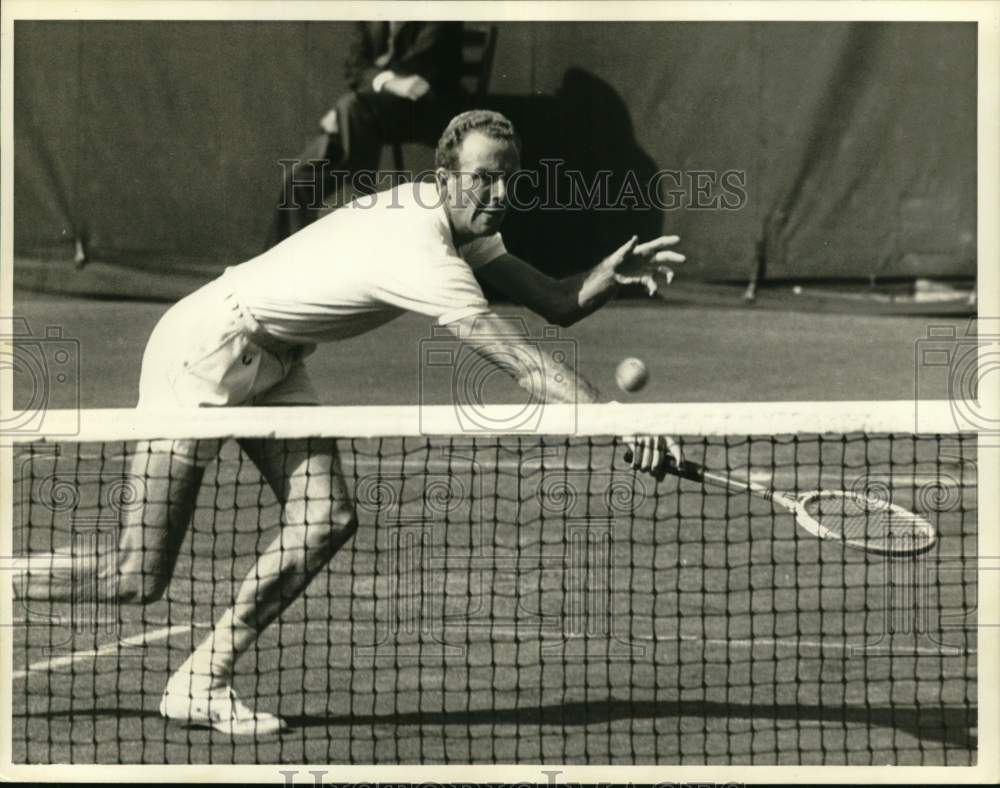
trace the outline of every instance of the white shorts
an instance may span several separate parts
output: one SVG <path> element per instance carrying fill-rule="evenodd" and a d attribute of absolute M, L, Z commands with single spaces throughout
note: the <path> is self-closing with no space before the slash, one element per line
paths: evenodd
<path fill-rule="evenodd" d="M 269 336 L 232 292 L 223 276 L 181 300 L 164 314 L 152 332 L 143 356 L 139 389 L 138 408 L 170 408 L 279 405 L 315 405 L 319 402 L 302 361 L 316 347 L 286 344 Z M 168 453 L 182 463 L 206 466 L 218 455 L 221 440 L 155 440 L 148 443 L 151 451 Z M 136 459 L 142 462 L 141 450 Z"/>
<path fill-rule="evenodd" d="M 179 301 L 165 313 L 152 332 L 143 356 L 139 389 L 138 408 L 170 408 L 267 405 L 317 405 L 318 400 L 302 360 L 315 349 L 314 345 L 292 345 L 270 337 L 231 291 L 224 275 Z"/>

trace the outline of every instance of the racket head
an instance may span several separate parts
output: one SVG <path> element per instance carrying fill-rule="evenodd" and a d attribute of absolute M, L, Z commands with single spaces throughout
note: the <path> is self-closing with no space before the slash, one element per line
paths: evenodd
<path fill-rule="evenodd" d="M 932 523 L 927 519 L 891 502 L 854 492 L 820 490 L 805 494 L 799 498 L 795 507 L 796 520 L 805 530 L 823 539 L 840 541 L 850 548 L 876 554 L 902 556 L 915 555 L 929 551 L 937 542 L 937 532 Z"/>

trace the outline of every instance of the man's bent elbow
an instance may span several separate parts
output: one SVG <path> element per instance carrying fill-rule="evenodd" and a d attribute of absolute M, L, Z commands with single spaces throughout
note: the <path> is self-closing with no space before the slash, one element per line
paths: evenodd
<path fill-rule="evenodd" d="M 583 311 L 575 307 L 565 307 L 556 310 L 547 318 L 549 322 L 563 328 L 567 328 L 578 322 L 584 316 Z"/>
<path fill-rule="evenodd" d="M 575 302 L 562 298 L 553 298 L 534 310 L 549 324 L 561 327 L 569 327 L 579 320 L 581 316 L 578 306 Z"/>

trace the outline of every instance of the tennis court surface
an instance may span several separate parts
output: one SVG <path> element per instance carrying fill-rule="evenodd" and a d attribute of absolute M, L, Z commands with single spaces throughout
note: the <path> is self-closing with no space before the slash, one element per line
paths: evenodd
<path fill-rule="evenodd" d="M 819 488 L 867 491 L 920 514 L 938 530 L 934 549 L 914 557 L 875 555 L 811 536 L 773 502 L 668 477 L 659 483 L 624 467 L 622 444 L 595 426 L 573 434 L 381 435 L 339 439 L 344 471 L 357 501 L 360 531 L 237 667 L 236 688 L 251 704 L 286 717 L 290 730 L 269 738 L 236 738 L 163 720 L 156 710 L 165 682 L 226 608 L 257 555 L 279 532 L 279 506 L 235 441 L 228 441 L 205 478 L 191 531 L 165 599 L 146 607 L 104 605 L 91 588 L 72 607 L 29 603 L 15 629 L 14 761 L 25 763 L 460 763 L 973 765 L 977 760 L 976 455 L 975 437 L 931 430 L 918 436 L 897 415 L 852 417 L 846 402 L 838 419 L 853 428 L 775 431 L 777 425 L 802 424 L 768 404 L 719 426 L 685 421 L 684 456 L 707 467 L 797 494 Z M 122 508 L 141 505 L 147 480 L 129 478 L 127 459 L 136 439 L 163 427 L 122 424 L 119 440 L 19 444 L 15 449 L 15 547 L 22 556 L 42 556 L 60 548 L 112 557 Z M 359 418 L 358 432 L 379 426 Z"/>

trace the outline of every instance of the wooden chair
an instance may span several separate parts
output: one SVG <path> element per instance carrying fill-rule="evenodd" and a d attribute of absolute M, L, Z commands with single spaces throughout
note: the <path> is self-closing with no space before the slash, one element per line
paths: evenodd
<path fill-rule="evenodd" d="M 485 97 L 488 92 L 496 45 L 497 31 L 496 25 L 470 26 L 467 22 L 463 30 L 463 51 L 462 82 L 471 97 L 477 102 Z M 404 168 L 402 145 L 395 142 L 392 146 L 393 165 L 396 172 L 402 172 Z"/>

